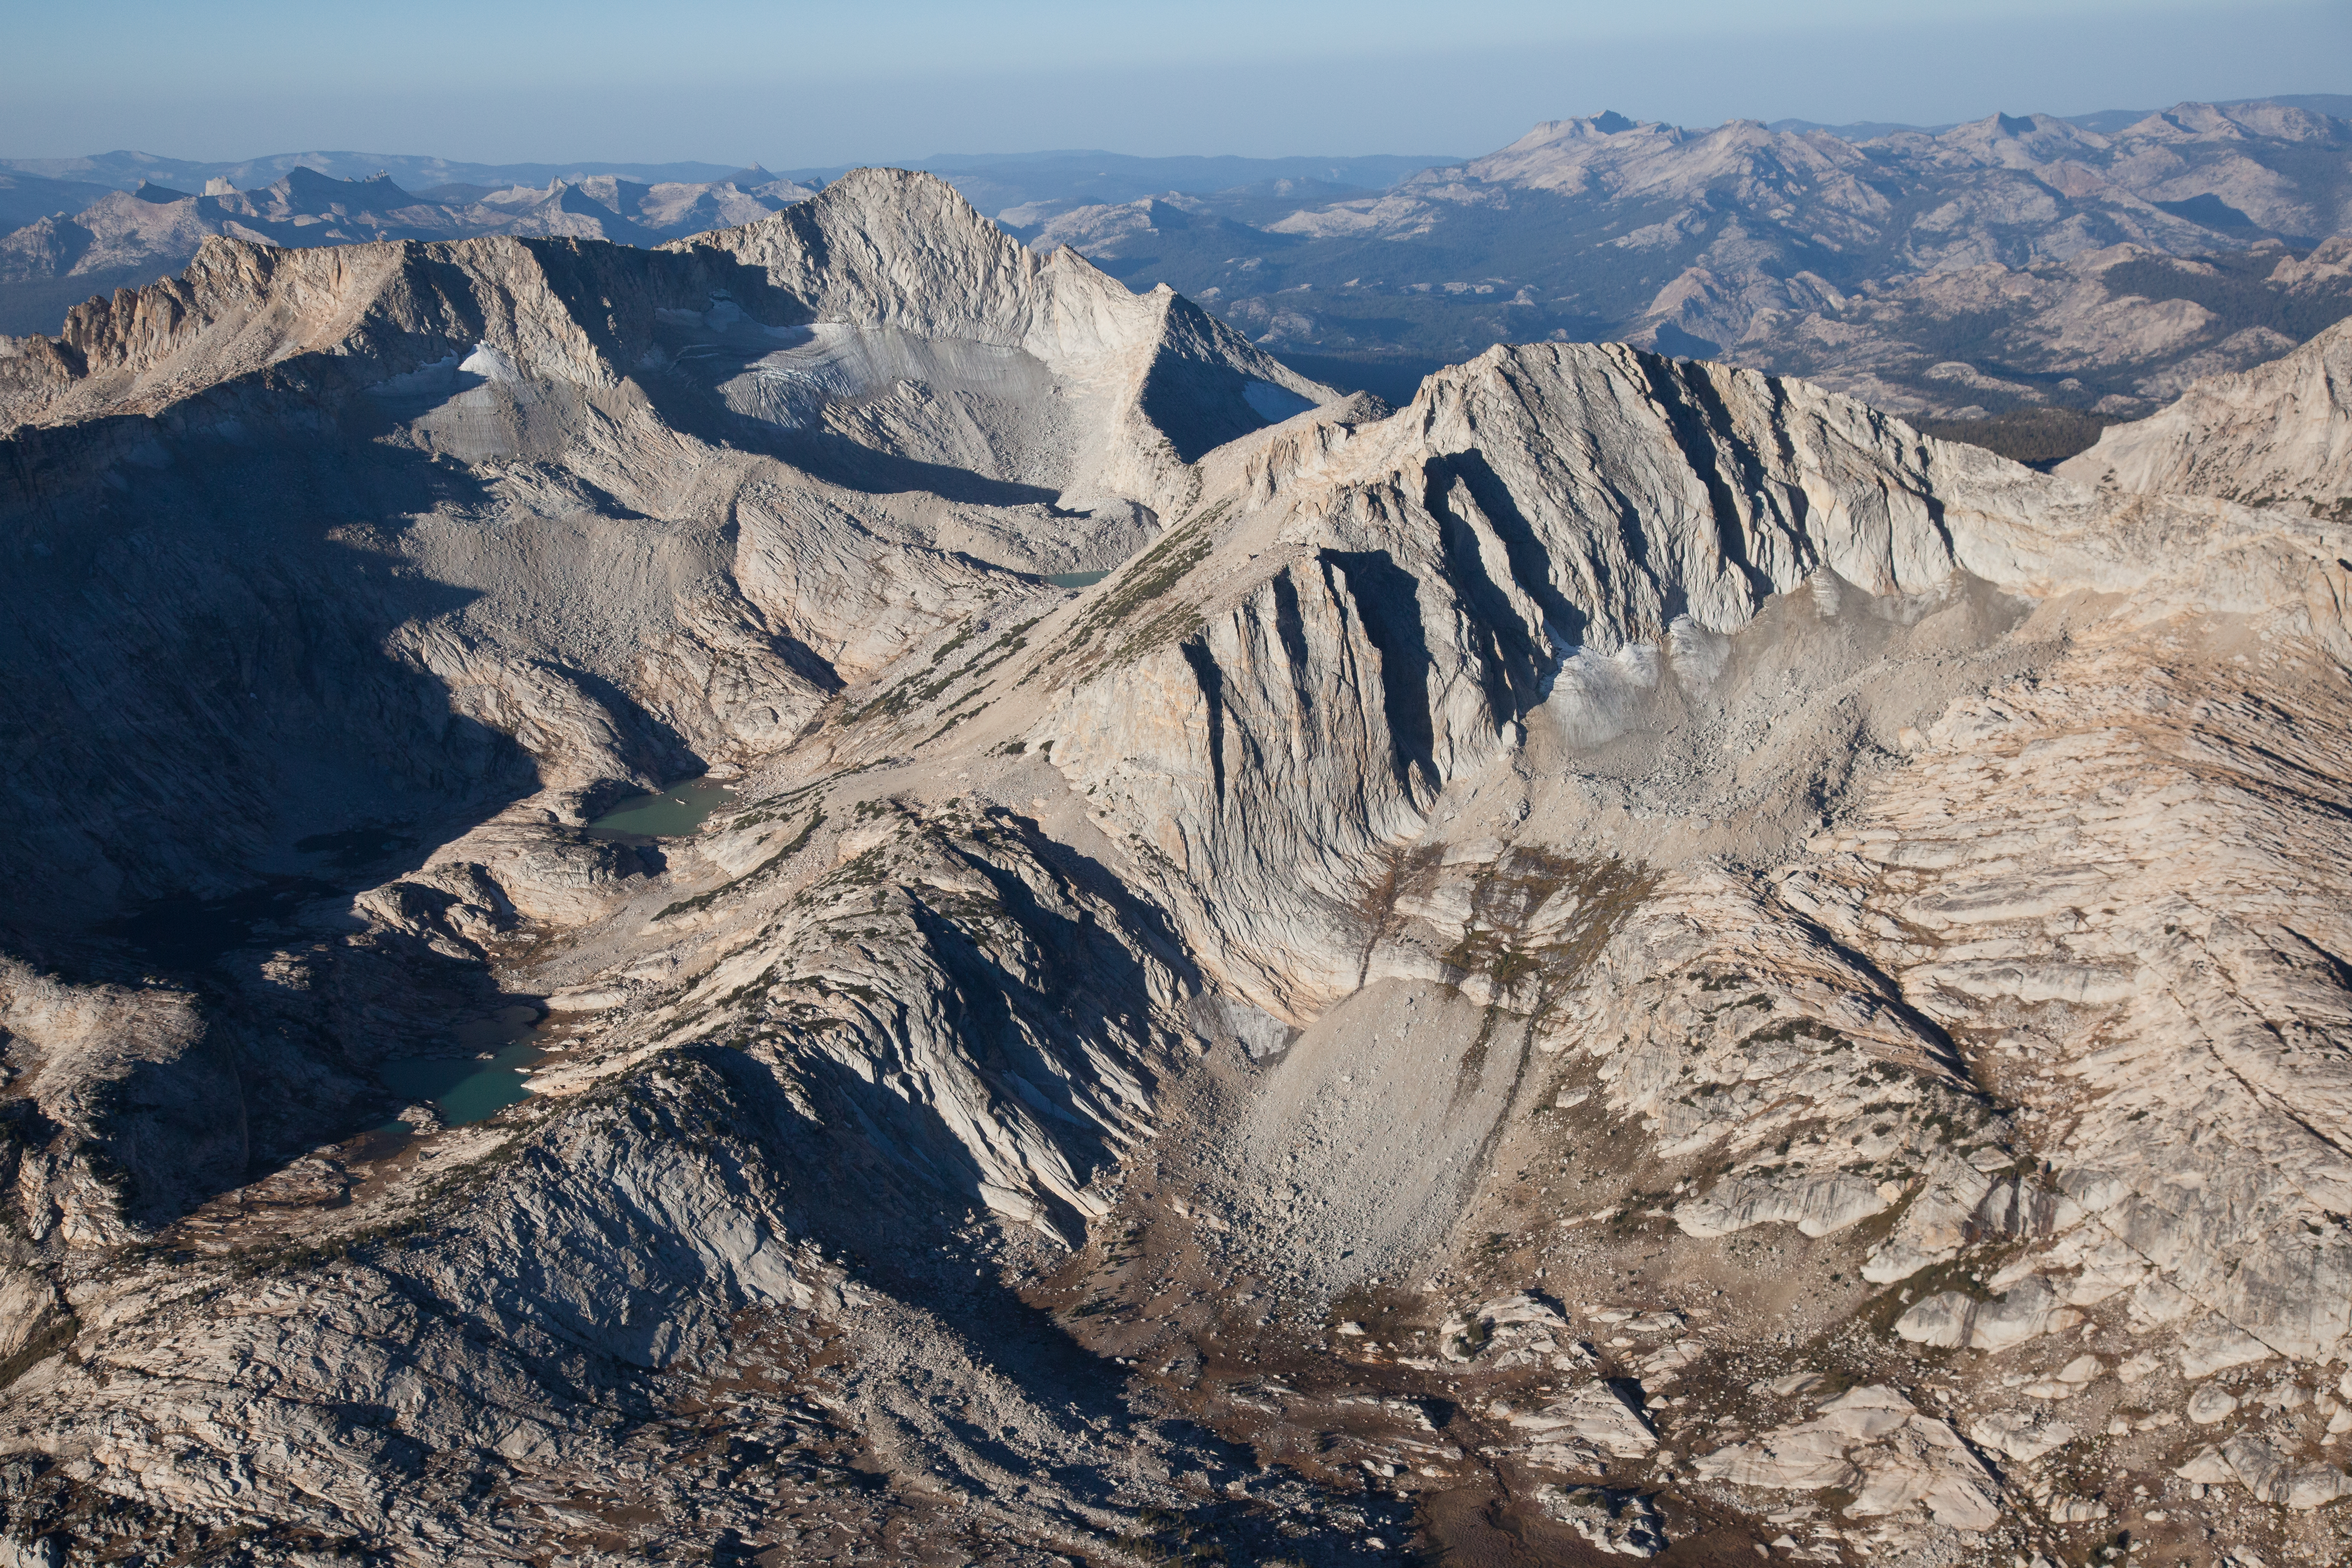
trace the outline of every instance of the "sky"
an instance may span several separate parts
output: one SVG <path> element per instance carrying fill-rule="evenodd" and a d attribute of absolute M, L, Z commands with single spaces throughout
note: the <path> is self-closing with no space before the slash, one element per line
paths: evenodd
<path fill-rule="evenodd" d="M 1738 118 L 1946 123 L 1997 111 L 2072 113 L 2284 93 L 2352 92 L 2352 0 L 1190 0 L 1181 5 L 1098 0 L 856 0 L 822 5 L 720 0 L 419 0 L 363 5 L 324 1 L 0 0 L 0 157 L 59 157 L 127 148 L 206 161 L 306 150 L 377 151 L 480 162 L 700 160 L 787 169 L 959 153 L 1092 148 L 1139 154 L 1477 154 L 1513 141 L 1537 121 L 1605 110 L 1699 127 Z"/>

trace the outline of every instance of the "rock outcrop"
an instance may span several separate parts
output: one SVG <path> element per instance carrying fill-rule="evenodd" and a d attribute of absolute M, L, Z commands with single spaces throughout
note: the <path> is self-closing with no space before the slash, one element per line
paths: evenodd
<path fill-rule="evenodd" d="M 1433 377 L 1397 412 L 1300 381 L 1184 302 L 1006 241 L 935 181 L 868 171 L 787 212 L 651 254 L 569 238 L 282 251 L 214 240 L 184 278 L 115 300 L 6 360 L 5 547 L 23 585 L 4 641 L 20 820 L 8 835 L 0 1280 L 0 1532 L 20 1548 L 436 1562 L 809 1552 L 835 1536 L 891 1555 L 1352 1558 L 1509 1527 L 1540 1549 L 1643 1556 L 1697 1534 L 1826 1560 L 2078 1553 L 2121 1527 L 2193 1561 L 2340 1547 L 2352 1268 L 2344 1097 L 2350 535 L 2297 511 L 2042 477 L 1811 385 L 1608 345 L 1500 348 Z M 698 828 L 649 841 L 593 825 L 617 795 L 705 771 L 732 791 Z M 529 1070 L 528 1097 L 485 1110 L 496 1074 Z"/>
<path fill-rule="evenodd" d="M 2254 369 L 2200 383 L 2166 408 L 2143 421 L 2111 428 L 2095 447 L 2068 461 L 2061 471 L 2079 482 L 2128 491 L 2207 494 L 2352 521 L 2352 324 L 2339 322 L 2287 354 Z"/>

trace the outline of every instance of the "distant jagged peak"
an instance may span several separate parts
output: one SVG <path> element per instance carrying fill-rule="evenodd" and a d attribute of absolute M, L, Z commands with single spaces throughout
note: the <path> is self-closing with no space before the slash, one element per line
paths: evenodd
<path fill-rule="evenodd" d="M 2299 105 L 2263 100 L 2223 106 L 2205 104 L 2181 104 L 2167 113 L 2176 117 L 2190 110 L 2195 122 L 2205 122 L 2208 112 L 2216 120 L 2226 122 L 2236 133 L 2292 142 L 2317 141 L 2340 142 L 2352 138 L 2352 127 L 2341 119 Z M 2170 123 L 2189 123 L 2177 119 Z"/>
<path fill-rule="evenodd" d="M 671 243 L 667 250 L 712 249 L 764 269 L 771 286 L 804 300 L 819 320 L 1026 350 L 1050 364 L 1094 359 L 1158 341 L 1172 294 L 1164 288 L 1139 296 L 1066 247 L 1041 258 L 977 211 L 952 185 L 930 174 L 883 168 L 852 170 L 814 197 L 752 223 Z M 1241 351 L 1261 359 L 1235 334 Z"/>
<path fill-rule="evenodd" d="M 1998 110 L 1977 121 L 1961 123 L 1930 138 L 1937 147 L 1961 151 L 2001 166 L 2029 166 L 2086 152 L 2104 152 L 2113 145 L 2111 138 L 2043 113 L 2015 115 Z"/>
<path fill-rule="evenodd" d="M 716 249 L 766 270 L 772 284 L 807 301 L 824 319 L 1007 346 L 1023 346 L 1035 324 L 1043 268 L 1039 258 L 988 220 L 948 184 L 929 174 L 882 168 L 852 170 L 812 199 L 749 224 L 672 242 L 666 249 Z"/>
<path fill-rule="evenodd" d="M 1475 181 L 1574 195 L 1598 191 L 1612 198 L 1630 195 L 1693 197 L 1715 181 L 1738 178 L 1744 170 L 1768 164 L 1778 178 L 1792 173 L 1840 179 L 1866 163 L 1866 155 L 1835 137 L 1772 131 L 1757 121 L 1736 121 L 1709 129 L 1689 130 L 1657 121 L 1638 122 L 1612 132 L 1599 128 L 1605 116 L 1546 122 L 1505 149 L 1473 161 L 1455 171 L 1433 171 L 1407 184 L 1466 176 Z"/>
<path fill-rule="evenodd" d="M 2200 137 L 2215 136 L 2237 138 L 2246 135 L 2246 129 L 2226 110 L 2212 103 L 2194 100 L 2185 100 L 2151 116 L 2140 124 L 2151 130 L 2162 126 Z"/>
<path fill-rule="evenodd" d="M 2243 143 L 2263 141 L 2343 142 L 2352 139 L 2352 124 L 2301 106 L 2263 100 L 2224 105 L 2189 100 L 2153 112 L 2109 134 L 2109 142 L 2158 142 L 2176 144 L 2200 142 Z"/>
<path fill-rule="evenodd" d="M 266 188 L 282 205 L 293 210 L 314 211 L 340 203 L 359 211 L 389 211 L 415 205 L 418 199 L 395 183 L 388 174 L 381 171 L 363 179 L 345 180 L 298 163 Z"/>
<path fill-rule="evenodd" d="M 1599 114 L 1539 122 L 1520 139 L 1491 156 L 1502 156 L 1569 142 L 1603 139 L 1636 132 L 1649 138 L 1680 139 L 1685 134 L 1680 128 L 1663 121 L 1638 121 L 1612 110 L 1603 110 Z"/>

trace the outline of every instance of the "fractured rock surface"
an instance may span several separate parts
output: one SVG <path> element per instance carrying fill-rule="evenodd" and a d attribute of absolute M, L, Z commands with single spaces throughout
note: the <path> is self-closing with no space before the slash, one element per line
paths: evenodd
<path fill-rule="evenodd" d="M 2352 1290 L 2345 1097 L 2348 533 L 2299 511 L 2042 477 L 1809 384 L 1608 345 L 1494 349 L 1391 410 L 1305 382 L 1172 293 L 1134 296 L 1066 251 L 1039 259 L 926 177 L 865 171 L 780 214 L 655 251 L 515 237 L 280 252 L 215 239 L 181 278 L 91 309 L 0 367 L 9 426 L 5 543 L 26 587 L 5 633 L 21 818 L 5 839 L 5 1237 L 0 1237 L 0 1531 L 23 1551 L 290 1563 L 710 1559 L 1363 1561 L 1519 1540 L 1556 1556 L 1733 1551 L 1885 1563 L 2081 1553 L 2121 1529 L 2191 1562 L 2340 1556 Z M 534 1020 L 528 1099 L 483 1116 L 394 1081 Z M 620 795 L 706 771 L 730 792 L 697 831 L 647 840 L 588 826 Z"/>

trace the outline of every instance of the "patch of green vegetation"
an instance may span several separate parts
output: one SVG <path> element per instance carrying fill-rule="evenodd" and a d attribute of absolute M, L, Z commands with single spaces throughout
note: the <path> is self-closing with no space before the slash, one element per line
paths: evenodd
<path fill-rule="evenodd" d="M 2105 426 L 2123 422 L 2119 417 L 2075 408 L 2027 405 L 1985 418 L 1920 421 L 1917 426 L 1922 433 L 1937 438 L 1975 446 L 2043 472 L 2095 444 Z"/>
<path fill-rule="evenodd" d="M 868 1007 L 877 1012 L 885 1010 L 887 999 L 880 993 L 859 983 L 839 981 L 824 976 L 814 976 L 803 983 L 808 989 L 822 996 L 847 996 L 865 1003 Z"/>
<path fill-rule="evenodd" d="M 1566 985 L 1591 962 L 1656 884 L 1656 875 L 1617 859 L 1580 859 L 1520 847 L 1483 870 L 1473 882 L 1470 914 L 1462 937 L 1443 959 L 1456 974 L 1484 973 L 1506 993 L 1531 977 L 1540 981 L 1529 1014 L 1541 1016 Z M 1573 912 L 1553 931 L 1531 942 L 1524 936 L 1525 925 L 1536 913 L 1562 894 L 1574 898 Z"/>
<path fill-rule="evenodd" d="M 1845 1233 L 1853 1246 L 1865 1249 L 1875 1247 L 1889 1237 L 1919 1195 L 1916 1190 L 1907 1190 L 1887 1208 L 1857 1222 Z"/>
<path fill-rule="evenodd" d="M 1150 1506 L 1137 1513 L 1133 1529 L 1116 1535 L 1115 1543 L 1120 1550 L 1150 1564 L 1178 1565 L 1222 1563 L 1227 1560 L 1226 1547 L 1212 1533 L 1209 1522 L 1198 1513 L 1188 1514 Z"/>
<path fill-rule="evenodd" d="M 248 1276 L 275 1271 L 302 1271 L 342 1264 L 373 1247 L 422 1234 L 426 1229 L 433 1205 L 463 1187 L 475 1184 L 486 1171 L 512 1162 L 517 1151 L 512 1144 L 448 1174 L 427 1188 L 418 1212 L 404 1218 L 346 1233 L 307 1245 L 293 1245 L 238 1253 L 234 1260 L 239 1272 Z"/>
<path fill-rule="evenodd" d="M 904 678 L 846 716 L 846 723 L 856 724 L 873 717 L 893 718 L 903 714 L 919 702 L 916 695 L 949 657 L 971 641 L 980 629 L 967 621 L 950 640 L 936 650 L 929 664 L 921 672 Z"/>
<path fill-rule="evenodd" d="M 792 815 L 797 802 L 810 794 L 824 789 L 831 780 L 819 779 L 777 795 L 747 804 L 741 812 L 727 824 L 730 830 L 740 831 L 767 822 L 785 820 Z"/>
<path fill-rule="evenodd" d="M 1738 1041 L 1738 1049 L 1759 1045 L 1793 1043 L 1801 1037 L 1834 1045 L 1845 1037 L 1840 1033 L 1811 1019 L 1798 1018 L 1784 1023 L 1776 1027 L 1756 1031 Z"/>
<path fill-rule="evenodd" d="M 777 977 L 776 966 L 772 963 L 752 979 L 737 987 L 719 999 L 716 1005 L 720 1008 L 730 1008 L 755 993 L 763 994 L 775 984 Z"/>
<path fill-rule="evenodd" d="M 969 644 L 982 629 L 968 623 L 935 652 L 926 669 L 903 679 L 849 714 L 846 721 L 855 725 L 871 717 L 896 718 L 922 708 L 961 681 L 982 678 L 1028 646 L 1025 634 L 1043 617 L 1033 617 L 998 636 L 962 664 L 943 674 L 939 673 L 950 657 Z"/>
<path fill-rule="evenodd" d="M 677 915 L 709 908 L 716 900 L 767 877 L 806 846 L 825 819 L 824 811 L 820 808 L 814 813 L 796 837 L 780 850 L 742 876 L 698 895 L 672 902 L 656 913 L 652 920 L 657 922 Z"/>
<path fill-rule="evenodd" d="M 1230 509 L 1231 500 L 1221 500 L 1179 525 L 1124 568 L 1114 590 L 1091 607 L 1052 657 L 1056 660 L 1074 654 L 1126 620 L 1140 609 L 1167 595 L 1211 552 L 1214 544 L 1213 529 Z M 1197 608 L 1182 607 L 1160 614 L 1123 640 L 1114 658 L 1121 663 L 1160 640 L 1181 623 L 1197 617 Z"/>
<path fill-rule="evenodd" d="M 950 710 L 938 728 L 920 743 L 927 745 L 944 735 L 968 719 L 974 717 L 992 704 L 984 700 L 974 707 Z"/>
<path fill-rule="evenodd" d="M 1856 1311 L 1856 1321 L 1868 1330 L 1881 1335 L 1892 1335 L 1895 1321 L 1910 1308 L 1938 1294 L 1954 1291 L 1979 1303 L 1995 1300 L 1998 1295 L 1982 1282 L 1996 1274 L 2023 1245 L 2021 1240 L 2011 1239 L 1971 1249 L 1957 1258 L 1926 1268 L 1891 1285 L 1862 1302 Z M 1921 1346 L 1917 1353 L 1931 1353 L 1936 1347 Z"/>
<path fill-rule="evenodd" d="M 2157 301 L 2186 299 L 2219 317 L 2203 330 L 2216 342 L 2252 327 L 2268 328 L 2300 344 L 2344 318 L 2350 307 L 2342 294 L 2313 289 L 2298 289 L 2270 283 L 2280 256 L 2276 251 L 2219 252 L 2189 261 L 2157 255 L 2143 256 L 2103 270 L 2099 277 L 2110 299 L 2137 298 Z"/>
<path fill-rule="evenodd" d="M 888 867 L 883 847 L 877 845 L 864 852 L 836 869 L 827 879 L 838 879 L 854 886 L 879 886 L 887 879 Z"/>

